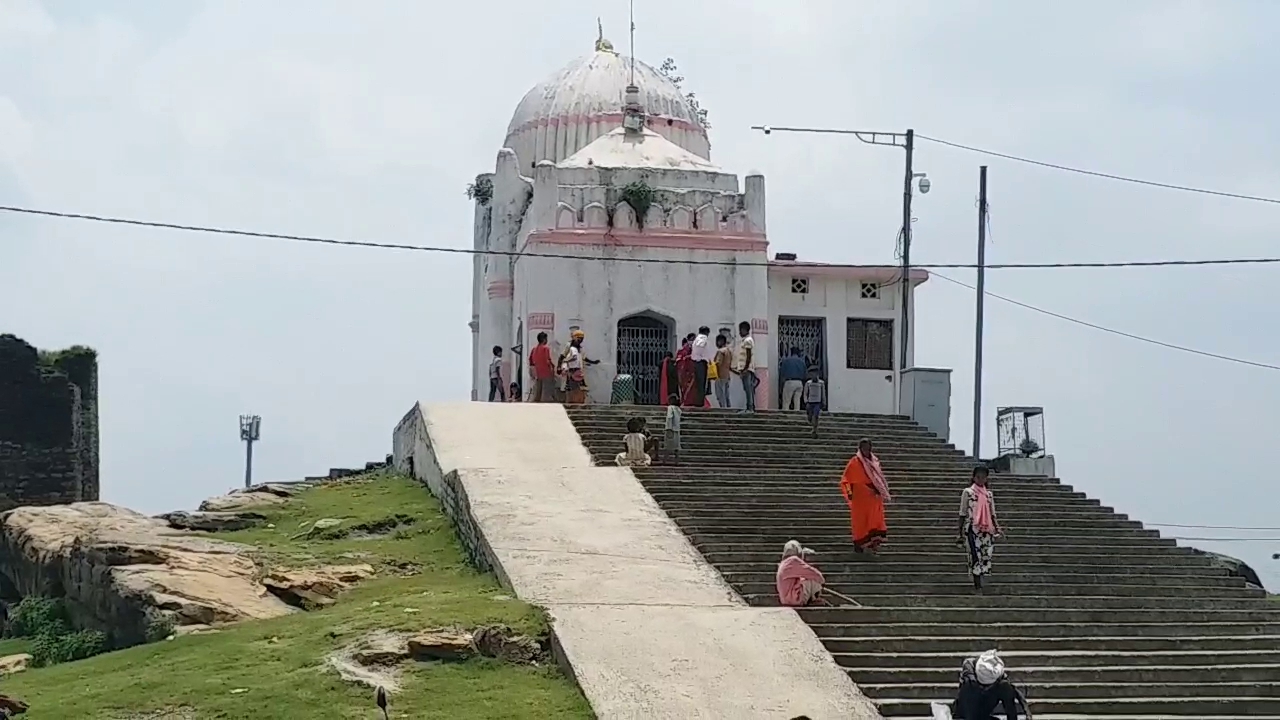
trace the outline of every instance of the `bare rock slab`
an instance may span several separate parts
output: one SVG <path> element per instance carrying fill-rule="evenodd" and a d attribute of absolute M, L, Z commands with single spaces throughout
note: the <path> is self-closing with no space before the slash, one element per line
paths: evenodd
<path fill-rule="evenodd" d="M 282 505 L 288 500 L 288 496 L 271 492 L 243 491 L 236 491 L 228 494 L 207 499 L 201 503 L 198 509 L 203 512 L 231 512 Z"/>
<path fill-rule="evenodd" d="M 280 616 L 295 610 L 256 580 L 264 572 L 250 556 L 250 546 L 202 537 L 169 527 L 166 522 L 106 503 L 89 502 L 45 507 L 21 507 L 0 514 L 0 570 L 22 595 L 64 595 L 75 625 L 105 631 L 114 646 L 128 646 L 146 641 L 148 627 L 158 612 L 170 616 L 177 625 L 209 625 Z"/>
<path fill-rule="evenodd" d="M 262 513 L 249 511 L 227 512 L 197 512 L 176 511 L 159 516 L 168 523 L 169 527 L 176 529 L 209 532 L 228 532 L 252 528 L 265 522 L 266 518 Z"/>

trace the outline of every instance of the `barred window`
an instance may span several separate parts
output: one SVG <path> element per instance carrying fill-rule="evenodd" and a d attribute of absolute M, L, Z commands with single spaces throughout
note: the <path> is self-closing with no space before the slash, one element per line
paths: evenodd
<path fill-rule="evenodd" d="M 847 318 L 847 369 L 893 370 L 894 364 L 893 321 L 852 318 Z"/>

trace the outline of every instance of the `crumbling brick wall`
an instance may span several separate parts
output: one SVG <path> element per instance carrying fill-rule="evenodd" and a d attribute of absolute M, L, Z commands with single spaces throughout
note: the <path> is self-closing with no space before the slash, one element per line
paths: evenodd
<path fill-rule="evenodd" d="M 75 347 L 63 351 L 43 353 L 14 335 L 0 335 L 0 511 L 23 505 L 49 505 L 99 499 L 97 395 L 97 355 L 89 348 Z"/>

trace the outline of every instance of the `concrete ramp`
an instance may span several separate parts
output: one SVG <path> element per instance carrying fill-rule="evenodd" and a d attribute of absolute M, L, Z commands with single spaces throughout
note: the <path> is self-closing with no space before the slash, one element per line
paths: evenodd
<path fill-rule="evenodd" d="M 600 720 L 789 719 L 802 714 L 817 720 L 871 720 L 881 717 L 791 609 L 749 607 L 700 556 L 627 468 L 591 466 L 591 458 L 561 405 L 463 403 L 443 405 L 415 405 L 395 429 L 393 441 L 397 468 L 409 469 L 440 498 L 475 563 L 492 571 L 523 600 L 548 608 L 562 664 L 573 674 Z"/>

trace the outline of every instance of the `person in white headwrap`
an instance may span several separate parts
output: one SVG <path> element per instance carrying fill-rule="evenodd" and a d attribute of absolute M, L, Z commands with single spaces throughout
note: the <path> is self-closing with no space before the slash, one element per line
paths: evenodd
<path fill-rule="evenodd" d="M 1003 661 L 995 650 L 989 650 L 977 656 L 965 660 L 960 671 L 960 688 L 952 710 L 955 720 L 994 720 L 993 713 L 1000 709 L 1007 720 L 1017 720 L 1021 717 L 1030 718 L 1025 699 L 1008 678 Z"/>
<path fill-rule="evenodd" d="M 785 543 L 782 558 L 777 568 L 776 583 L 780 603 L 785 606 L 800 607 L 810 605 L 827 604 L 821 596 L 825 580 L 821 572 L 806 561 L 805 557 L 814 553 L 799 542 L 793 539 Z"/>

